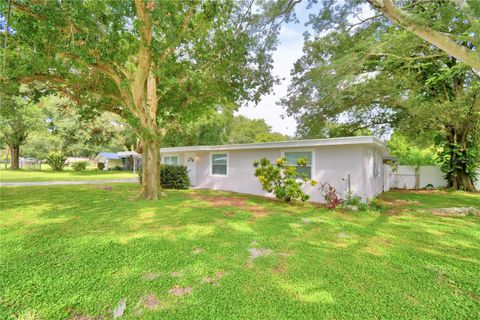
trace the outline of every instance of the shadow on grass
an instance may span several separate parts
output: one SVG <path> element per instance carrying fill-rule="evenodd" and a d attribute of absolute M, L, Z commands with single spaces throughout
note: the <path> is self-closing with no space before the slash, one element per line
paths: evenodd
<path fill-rule="evenodd" d="M 324 318 L 444 318 L 460 312 L 468 318 L 479 308 L 477 278 L 480 271 L 478 221 L 471 219 L 447 219 L 419 214 L 388 216 L 370 213 L 341 214 L 308 206 L 296 208 L 256 197 L 247 197 L 248 201 L 268 208 L 274 214 L 255 220 L 244 209 L 232 207 L 211 207 L 188 196 L 189 191 L 171 191 L 167 198 L 155 202 L 130 200 L 139 188 L 131 185 L 114 185 L 111 190 L 98 189 L 94 186 L 50 187 L 19 194 L 7 189 L 3 195 L 10 198 L 2 209 L 0 288 L 1 293 L 0 316 L 20 315 L 33 310 L 44 319 L 63 319 L 75 316 L 111 316 L 113 309 L 121 298 L 127 298 L 126 318 L 156 319 L 160 318 L 179 319 L 243 318 L 252 319 Z M 141 297 L 152 293 L 160 300 L 160 309 L 135 316 L 135 306 Z M 248 268 L 249 250 L 252 246 L 271 249 L 272 254 L 256 259 Z M 175 298 L 167 292 L 174 286 L 191 289 L 193 293 Z M 224 274 L 217 284 L 204 283 L 203 279 L 219 273 Z M 144 274 L 156 274 L 155 279 L 145 280 Z M 311 223 L 303 223 L 301 217 L 308 217 Z M 218 194 L 200 190 L 199 194 Z M 225 209 L 233 213 L 225 216 Z"/>

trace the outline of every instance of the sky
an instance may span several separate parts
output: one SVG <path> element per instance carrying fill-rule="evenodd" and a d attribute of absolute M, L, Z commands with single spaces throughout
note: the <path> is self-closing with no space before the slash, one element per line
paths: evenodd
<path fill-rule="evenodd" d="M 308 21 L 308 12 L 306 9 L 306 4 L 302 3 L 296 10 L 297 17 L 300 22 L 284 24 L 279 35 L 279 39 L 280 43 L 273 56 L 274 62 L 273 75 L 280 77 L 280 84 L 273 86 L 272 94 L 264 96 L 256 106 L 252 105 L 241 107 L 237 113 L 252 119 L 264 119 L 267 124 L 271 126 L 273 131 L 282 133 L 290 136 L 294 136 L 296 129 L 296 121 L 291 117 L 281 117 L 286 114 L 283 107 L 276 104 L 281 98 L 286 96 L 289 83 L 291 78 L 290 73 L 294 63 L 302 56 L 303 42 L 303 32 L 307 30 L 304 24 Z"/>

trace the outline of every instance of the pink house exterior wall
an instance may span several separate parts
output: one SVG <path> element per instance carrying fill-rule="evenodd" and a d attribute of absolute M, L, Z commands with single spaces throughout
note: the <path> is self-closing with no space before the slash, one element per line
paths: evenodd
<path fill-rule="evenodd" d="M 335 187 L 342 197 L 347 196 L 347 178 L 350 174 L 350 183 L 353 194 L 360 196 L 365 200 L 383 191 L 383 154 L 381 150 L 372 145 L 331 145 L 333 146 L 298 147 L 262 149 L 252 149 L 217 151 L 196 151 L 196 188 L 200 188 L 230 191 L 265 196 L 272 196 L 262 190 L 261 186 L 254 174 L 253 162 L 264 157 L 273 161 L 282 156 L 283 151 L 312 151 L 313 157 L 312 178 L 320 182 L 327 182 Z M 228 176 L 218 176 L 210 174 L 210 153 L 224 153 L 228 152 Z M 311 201 L 318 202 L 325 202 L 317 187 L 304 186 L 304 190 L 311 196 Z M 178 154 L 180 164 L 186 164 L 185 152 L 173 152 L 169 153 L 165 152 L 161 155 Z M 377 160 L 379 174 L 374 175 L 374 156 Z"/>

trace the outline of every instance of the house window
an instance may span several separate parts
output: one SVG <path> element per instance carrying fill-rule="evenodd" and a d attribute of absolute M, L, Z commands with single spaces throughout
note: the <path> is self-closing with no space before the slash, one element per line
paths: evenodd
<path fill-rule="evenodd" d="M 226 177 L 228 170 L 227 168 L 228 164 L 228 154 L 226 153 L 214 153 L 216 154 L 211 154 L 211 171 L 212 175 L 225 175 Z"/>
<path fill-rule="evenodd" d="M 307 177 L 310 178 L 312 177 L 312 152 L 306 151 L 302 152 L 286 152 L 284 153 L 284 157 L 286 158 L 288 165 L 296 167 L 298 173 L 301 174 L 306 174 Z M 300 159 L 307 159 L 307 166 L 298 166 L 298 162 L 296 162 Z"/>
<path fill-rule="evenodd" d="M 163 156 L 163 163 L 167 165 L 178 165 L 178 156 L 174 155 L 176 156 Z"/>

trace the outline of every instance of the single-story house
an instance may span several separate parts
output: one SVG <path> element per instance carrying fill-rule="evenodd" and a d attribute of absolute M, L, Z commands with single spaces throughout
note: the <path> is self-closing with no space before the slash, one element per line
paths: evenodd
<path fill-rule="evenodd" d="M 93 159 L 100 163 L 106 164 L 104 170 L 115 169 L 113 168 L 119 167 L 124 170 L 128 170 L 137 171 L 141 166 L 141 155 L 134 151 L 125 151 L 121 152 L 115 152 L 117 153 L 102 152 L 100 153 Z"/>
<path fill-rule="evenodd" d="M 349 190 L 355 195 L 361 196 L 364 201 L 384 191 L 383 160 L 388 154 L 386 147 L 383 142 L 372 136 L 352 137 L 289 141 L 245 144 L 210 146 L 195 146 L 164 148 L 160 149 L 161 163 L 187 166 L 191 183 L 194 187 L 210 189 L 232 191 L 242 193 L 260 195 L 267 195 L 254 175 L 255 169 L 252 162 L 265 158 L 275 162 L 278 157 L 286 157 L 291 164 L 295 164 L 297 159 L 306 157 L 309 161 L 306 174 L 320 183 L 326 182 L 335 187 L 342 197 L 346 196 Z M 311 196 L 311 201 L 318 202 L 325 202 L 318 186 L 305 186 L 304 190 Z"/>

